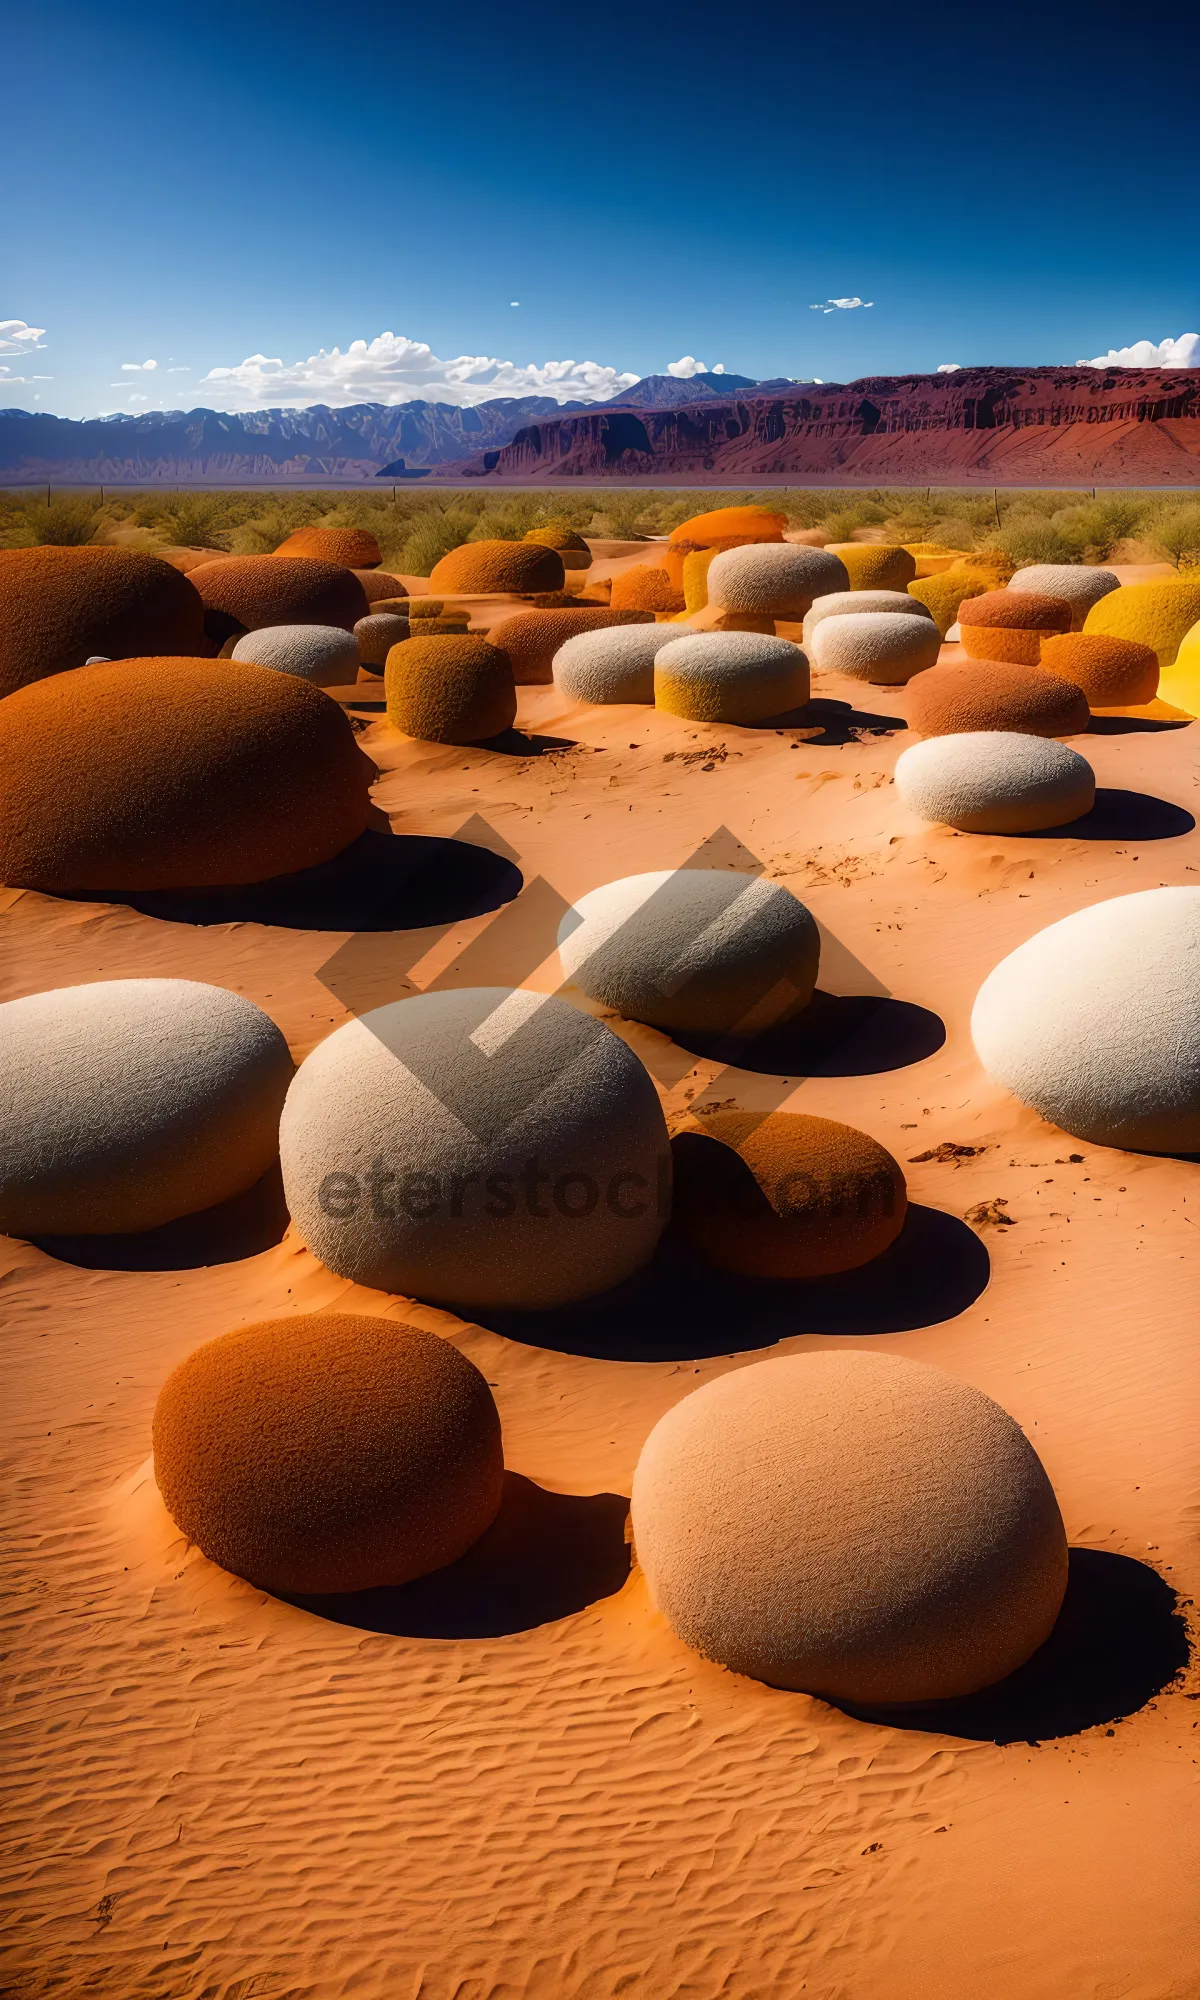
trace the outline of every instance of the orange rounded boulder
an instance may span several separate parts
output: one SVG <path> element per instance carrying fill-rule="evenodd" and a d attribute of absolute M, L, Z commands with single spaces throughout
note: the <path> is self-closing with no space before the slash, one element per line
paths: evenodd
<path fill-rule="evenodd" d="M 369 531 L 357 528 L 337 528 L 303 527 L 291 533 L 275 551 L 276 556 L 303 556 L 341 564 L 353 569 L 377 569 L 382 559 L 378 541 Z"/>
<path fill-rule="evenodd" d="M 1158 653 L 1150 646 L 1137 641 L 1073 631 L 1042 640 L 1041 662 L 1042 668 L 1080 686 L 1092 708 L 1145 705 L 1155 699 L 1160 674 Z"/>
<path fill-rule="evenodd" d="M 83 668 L 71 677 L 69 699 L 53 681 L 37 682 L 0 702 L 0 763 L 9 775 L 0 793 L 0 877 L 6 884 L 65 895 L 227 886 L 257 882 L 329 861 L 359 836 L 367 826 L 373 768 L 359 750 L 344 711 L 320 689 L 294 676 L 244 662 L 148 657 Z"/>
<path fill-rule="evenodd" d="M 182 655 L 202 655 L 212 651 L 205 638 L 204 605 L 193 583 L 175 566 L 143 552 L 111 548 L 46 546 L 0 552 L 0 697 L 65 670 L 83 666 L 90 657 L 127 658 L 157 650 Z"/>
<path fill-rule="evenodd" d="M 934 667 L 916 677 L 910 687 L 908 710 L 910 725 L 919 736 L 928 737 L 973 731 L 1000 731 L 1052 737 L 1068 736 L 1085 732 L 1090 719 L 1087 699 L 1081 687 L 1040 668 L 985 661 L 977 664 Z"/>
<path fill-rule="evenodd" d="M 388 722 L 395 728 L 418 740 L 466 745 L 485 741 L 511 728 L 516 720 L 516 692 L 508 653 L 478 635 L 418 635 L 392 647 L 385 665 L 385 688 Z"/>
<path fill-rule="evenodd" d="M 900 1233 L 908 1207 L 902 1168 L 888 1151 L 865 1133 L 839 1122 L 800 1114 L 722 1111 L 699 1118 L 673 1140 L 674 1182 L 672 1229 L 713 1266 L 744 1275 L 804 1281 L 859 1267 L 885 1251 Z"/>
<path fill-rule="evenodd" d="M 958 619 L 963 647 L 970 658 L 1001 661 L 1026 666 L 1039 665 L 1042 643 L 1053 635 L 1069 633 L 1072 622 L 1072 607 L 1067 601 L 1031 591 L 992 590 L 965 599 L 959 606 Z"/>
<path fill-rule="evenodd" d="M 503 1478 L 502 1433 L 494 1399 L 481 1371 L 446 1339 L 383 1316 L 321 1312 L 266 1320 L 236 1329 L 199 1347 L 171 1373 L 159 1394 L 153 1421 L 154 1472 L 161 1497 L 180 1531 L 213 1562 L 263 1589 L 285 1595 L 319 1595 L 402 1585 L 457 1560 L 490 1525 L 499 1510 Z"/>
<path fill-rule="evenodd" d="M 622 625 L 654 623 L 649 611 L 614 609 L 598 606 L 585 608 L 529 609 L 505 618 L 490 629 L 490 641 L 507 653 L 512 667 L 514 682 L 518 685 L 548 684 L 553 681 L 553 660 L 560 647 L 581 633 Z"/>
<path fill-rule="evenodd" d="M 673 613 L 685 610 L 685 599 L 682 587 L 677 587 L 666 568 L 658 565 L 637 564 L 613 578 L 610 599 L 612 609 Z"/>
<path fill-rule="evenodd" d="M 312 624 L 338 626 L 349 632 L 368 611 L 367 595 L 349 567 L 304 556 L 261 555 L 225 558 L 199 567 L 188 578 L 200 594 L 207 611 L 230 628 L 219 633 L 222 639 L 232 636 L 236 628 L 246 631 L 287 624 Z M 214 620 L 210 614 L 209 628 L 212 632 Z"/>
<path fill-rule="evenodd" d="M 723 548 L 758 542 L 781 542 L 788 517 L 784 514 L 755 506 L 731 506 L 713 510 L 690 518 L 672 530 L 669 539 L 671 544 L 687 543 L 696 548 Z"/>
<path fill-rule="evenodd" d="M 562 558 L 556 550 L 532 543 L 501 540 L 482 540 L 462 544 L 437 561 L 430 575 L 430 592 L 496 594 L 506 593 L 525 594 L 563 589 L 565 573 Z"/>
<path fill-rule="evenodd" d="M 402 599 L 408 596 L 407 588 L 399 578 L 393 574 L 377 569 L 351 567 L 362 588 L 369 604 L 373 606 L 380 601 L 398 598 Z"/>

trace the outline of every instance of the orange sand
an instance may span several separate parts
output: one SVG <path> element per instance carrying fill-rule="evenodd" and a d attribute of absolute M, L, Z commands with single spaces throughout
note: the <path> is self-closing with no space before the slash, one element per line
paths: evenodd
<path fill-rule="evenodd" d="M 148 2000 L 616 2000 L 1194 2000 L 1200 1989 L 1199 1674 L 1074 1733 L 1008 1742 L 864 1720 L 737 1678 L 690 1655 L 650 1607 L 637 1568 L 621 1586 L 620 1518 L 625 1494 L 646 1433 L 675 1399 L 771 1340 L 751 1304 L 668 1359 L 591 1358 L 485 1329 L 333 1278 L 291 1236 L 240 1261 L 184 1270 L 91 1270 L 20 1242 L 3 1245 L 7 1436 L 3 1501 L 12 1594 L 5 1992 Z M 406 742 L 385 726 L 379 689 L 344 690 L 382 773 L 374 795 L 399 832 L 507 844 L 525 874 L 523 896 L 493 915 L 398 936 L 187 924 L 29 893 L 0 894 L 4 997 L 98 977 L 169 974 L 228 984 L 269 1010 L 301 1056 L 355 1007 L 441 981 L 556 980 L 552 943 L 563 902 L 613 876 L 683 863 L 724 826 L 709 864 L 744 844 L 811 906 L 827 931 L 821 986 L 836 993 L 888 993 L 941 1014 L 949 1038 L 933 1056 L 880 1074 L 780 1079 L 697 1060 L 649 1028 L 621 1028 L 658 1076 L 674 1124 L 705 1101 L 824 1114 L 870 1131 L 904 1163 L 911 1200 L 973 1221 L 991 1260 L 991 1284 L 964 1311 L 913 1331 L 847 1336 L 794 1331 L 765 1353 L 847 1344 L 907 1354 L 951 1370 L 997 1399 L 1025 1427 L 1054 1481 L 1072 1544 L 1147 1564 L 1189 1601 L 1200 1579 L 1196 1337 L 1197 1165 L 1070 1142 L 985 1080 L 967 1035 L 973 992 L 997 960 L 1037 928 L 1100 898 L 1165 882 L 1200 884 L 1200 832 L 1152 841 L 1126 801 L 1109 838 L 965 836 L 906 816 L 888 782 L 903 732 L 838 741 L 859 712 L 900 719 L 911 693 L 815 676 L 814 697 L 846 703 L 822 743 L 811 713 L 795 728 L 702 727 L 644 709 L 571 706 L 552 685 L 518 690 L 529 756 Z M 399 1632 L 364 1628 L 269 1599 L 181 1545 L 148 1476 L 151 1414 L 164 1377 L 195 1345 L 240 1322 L 314 1309 L 387 1312 L 443 1333 L 484 1369 L 502 1412 L 511 1492 L 486 1550 Z M 1197 809 L 1199 730 L 1164 728 L 1087 736 L 1100 784 Z M 506 1560 L 527 1601 L 511 1632 L 480 1615 L 480 1574 Z M 913 1163 L 945 1142 L 983 1151 Z"/>

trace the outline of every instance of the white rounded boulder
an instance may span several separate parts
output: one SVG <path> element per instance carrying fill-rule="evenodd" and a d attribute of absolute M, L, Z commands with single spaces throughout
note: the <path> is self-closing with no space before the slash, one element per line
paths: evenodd
<path fill-rule="evenodd" d="M 561 692 L 569 698 L 596 704 L 652 704 L 654 700 L 654 660 L 668 640 L 661 625 L 652 624 L 613 626 L 577 634 L 559 648 L 552 662 L 553 679 Z"/>
<path fill-rule="evenodd" d="M 1073 630 L 1082 630 L 1087 614 L 1102 598 L 1120 587 L 1120 580 L 1112 571 L 1080 564 L 1040 564 L 1018 570 L 1008 583 L 1008 590 L 1051 596 L 1064 601 L 1071 607 Z"/>
<path fill-rule="evenodd" d="M 467 988 L 421 994 L 367 1013 L 331 1034 L 303 1063 L 288 1094 L 280 1126 L 281 1163 L 289 1210 L 305 1243 L 333 1272 L 367 1286 L 467 1308 L 547 1308 L 615 1286 L 649 1259 L 669 1213 L 670 1157 L 664 1117 L 653 1082 L 640 1061 L 607 1026 L 554 997 L 502 988 Z"/>
<path fill-rule="evenodd" d="M 931 738 L 906 749 L 896 761 L 894 782 L 903 805 L 923 818 L 974 833 L 1018 833 L 1064 826 L 1090 811 L 1095 801 L 1095 774 L 1084 756 L 1056 740 L 1003 731 L 982 731 Z"/>
<path fill-rule="evenodd" d="M 717 1032 L 750 1037 L 798 1012 L 811 1001 L 819 965 L 820 933 L 812 914 L 782 884 L 730 871 L 683 869 L 624 877 L 582 896 L 563 918 L 558 935 L 559 958 L 567 975 L 590 997 L 625 1017 L 670 1031 Z"/>
<path fill-rule="evenodd" d="M 1042 930 L 1000 962 L 979 988 L 970 1026 L 979 1059 L 993 1078 L 1048 1121 L 1075 1136 L 1110 1146 L 1155 1152 L 1200 1152 L 1200 888 L 1162 887 L 1094 904 Z"/>
<path fill-rule="evenodd" d="M 800 1354 L 734 1369 L 684 1397 L 656 1425 L 643 1448 L 632 1483 L 632 1521 L 637 1554 L 655 1604 L 684 1642 L 712 1661 L 773 1685 L 865 1705 L 928 1703 L 974 1693 L 1009 1676 L 1049 1637 L 1065 1594 L 1068 1556 L 1063 1522 L 1047 1474 L 1015 1421 L 987 1396 L 938 1369 L 893 1355 L 832 1350 Z"/>
<path fill-rule="evenodd" d="M 284 673 L 322 687 L 350 684 L 356 680 L 359 663 L 359 643 L 355 635 L 339 628 L 316 625 L 283 625 L 258 629 L 239 639 L 232 651 L 232 658 Z"/>
<path fill-rule="evenodd" d="M 888 613 L 907 616 L 924 616 L 933 622 L 932 614 L 927 607 L 903 591 L 881 589 L 856 591 L 846 590 L 835 591 L 817 598 L 803 620 L 803 643 L 808 646 L 817 627 L 829 617 Z"/>
<path fill-rule="evenodd" d="M 807 703 L 811 689 L 807 655 L 789 640 L 777 636 L 730 632 L 709 632 L 672 639 L 657 653 L 654 665 L 654 695 L 656 708 L 686 719 L 747 724 L 766 720 Z"/>
<path fill-rule="evenodd" d="M 930 618 L 887 611 L 859 615 L 847 614 L 831 616 L 818 623 L 808 642 L 813 666 L 877 685 L 901 685 L 937 662 L 941 643 L 939 630 Z"/>
<path fill-rule="evenodd" d="M 848 588 L 847 570 L 838 557 L 820 549 L 787 543 L 779 544 L 763 543 L 737 547 L 718 553 L 707 570 L 708 602 L 719 610 L 800 621 L 818 595 Z"/>
<path fill-rule="evenodd" d="M 269 1168 L 277 1153 L 278 1118 L 294 1071 L 287 1045 L 278 1027 L 253 1003 L 226 989 L 188 980 L 146 978 L 99 982 L 34 994 L 0 1006 L 0 1229 L 14 1236 L 126 1233 L 145 1230 L 209 1208 L 249 1188 Z"/>

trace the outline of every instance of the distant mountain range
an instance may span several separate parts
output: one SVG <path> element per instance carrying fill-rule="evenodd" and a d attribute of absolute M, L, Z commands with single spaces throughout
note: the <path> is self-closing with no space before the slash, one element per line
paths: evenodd
<path fill-rule="evenodd" d="M 0 411 L 0 483 L 99 485 L 357 484 L 379 478 L 481 480 L 498 483 L 641 478 L 660 483 L 943 483 L 1200 485 L 1200 369 L 962 369 L 953 374 L 867 378 L 847 385 L 760 381 L 735 375 L 649 376 L 605 404 L 557 403 L 549 397 L 498 398 L 468 408 L 424 401 L 225 414 L 203 409 L 77 420 L 18 410 Z"/>

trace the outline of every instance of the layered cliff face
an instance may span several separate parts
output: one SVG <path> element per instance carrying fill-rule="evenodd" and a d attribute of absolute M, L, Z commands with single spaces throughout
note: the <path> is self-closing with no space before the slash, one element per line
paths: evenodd
<path fill-rule="evenodd" d="M 795 481 L 810 477 L 894 483 L 917 480 L 945 482 L 1200 484 L 1200 370 L 1038 369 L 964 369 L 952 375 L 868 378 L 848 385 L 796 385 L 766 394 L 737 395 L 670 410 L 633 410 L 616 403 L 524 426 L 509 445 L 444 470 L 500 479 L 635 477 L 724 481 L 762 478 Z"/>

